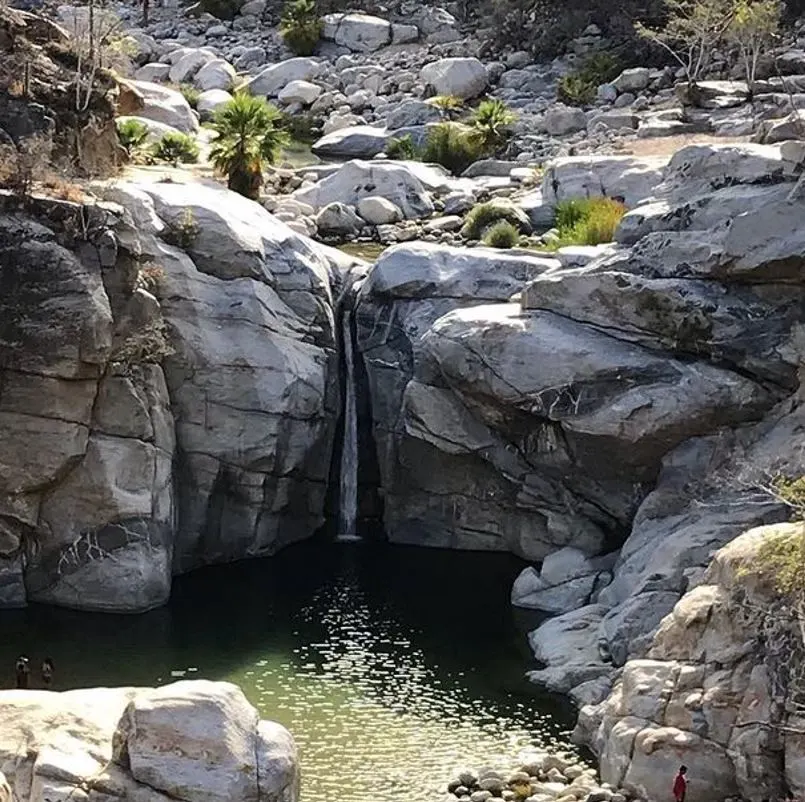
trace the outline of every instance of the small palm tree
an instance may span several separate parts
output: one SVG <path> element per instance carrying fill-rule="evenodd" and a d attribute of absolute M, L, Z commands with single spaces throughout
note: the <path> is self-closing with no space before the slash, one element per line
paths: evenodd
<path fill-rule="evenodd" d="M 281 115 L 278 109 L 264 100 L 242 92 L 237 94 L 216 113 L 212 126 L 216 134 L 210 152 L 210 159 L 217 170 L 228 177 L 228 188 L 251 199 L 258 199 L 264 164 L 274 164 L 289 141 L 287 133 L 279 127 Z"/>
<path fill-rule="evenodd" d="M 482 148 L 486 153 L 493 154 L 506 142 L 509 136 L 509 127 L 516 120 L 516 116 L 503 101 L 496 99 L 489 99 L 481 102 L 475 112 L 473 119 L 473 126 Z"/>
<path fill-rule="evenodd" d="M 324 25 L 323 21 L 319 16 L 316 0 L 289 0 L 284 7 L 280 24 L 280 33 L 286 44 L 299 56 L 309 56 L 313 54 L 320 39 Z"/>

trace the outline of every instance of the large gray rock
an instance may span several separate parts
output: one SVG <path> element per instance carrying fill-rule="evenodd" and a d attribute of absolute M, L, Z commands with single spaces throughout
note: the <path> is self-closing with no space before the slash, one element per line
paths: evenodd
<path fill-rule="evenodd" d="M 198 71 L 207 63 L 215 60 L 215 55 L 211 50 L 204 48 L 188 48 L 173 62 L 168 75 L 169 80 L 173 83 L 178 84 L 191 82 Z"/>
<path fill-rule="evenodd" d="M 538 572 L 533 568 L 524 569 L 515 581 L 512 590 L 512 604 L 521 607 L 540 610 L 552 613 L 563 613 L 577 609 L 587 604 L 595 589 L 601 587 L 601 582 L 606 583 L 607 576 L 600 561 L 593 560 L 578 549 L 566 547 L 547 556 Z"/>
<path fill-rule="evenodd" d="M 116 797 L 164 802 L 173 798 L 195 802 L 239 799 L 245 802 L 295 802 L 298 797 L 298 759 L 292 736 L 278 724 L 262 720 L 237 687 L 228 683 L 180 682 L 155 689 L 141 688 L 95 689 L 56 693 L 36 691 L 0 693 L 0 762 L 4 767 L 8 783 L 17 802 L 49 802 L 86 797 L 88 789 L 114 788 Z"/>
<path fill-rule="evenodd" d="M 317 209 L 337 202 L 356 207 L 361 200 L 373 197 L 382 198 L 395 204 L 407 219 L 429 216 L 434 210 L 433 203 L 425 186 L 419 176 L 407 163 L 389 162 L 367 162 L 355 160 L 346 163 L 338 171 L 310 187 L 295 191 L 292 197 Z M 424 177 L 427 172 L 426 168 L 420 172 Z"/>
<path fill-rule="evenodd" d="M 213 59 L 204 64 L 195 75 L 193 79 L 194 85 L 203 92 L 210 90 L 220 90 L 229 91 L 234 87 L 237 77 L 235 70 L 228 62 L 223 59 Z"/>
<path fill-rule="evenodd" d="M 179 449 L 178 527 L 173 546 L 174 570 L 183 571 L 205 563 L 273 553 L 282 546 L 311 534 L 321 524 L 337 401 L 336 359 L 328 260 L 313 243 L 296 234 L 255 203 L 213 185 L 154 183 L 116 189 L 111 196 L 129 209 L 137 226 L 131 234 L 138 249 L 163 267 L 162 306 L 175 353 L 166 358 L 165 366 Z"/>
<path fill-rule="evenodd" d="M 392 108 L 386 119 L 386 128 L 392 131 L 413 126 L 418 126 L 433 122 L 437 122 L 442 119 L 442 114 L 436 106 L 416 99 L 409 99 Z"/>
<path fill-rule="evenodd" d="M 161 82 L 169 80 L 169 72 L 172 65 L 161 63 L 147 63 L 134 72 L 134 79 L 149 82 Z"/>
<path fill-rule="evenodd" d="M 326 134 L 314 143 L 312 150 L 317 155 L 325 157 L 364 158 L 371 158 L 384 150 L 390 137 L 386 129 L 365 125 L 341 127 Z"/>
<path fill-rule="evenodd" d="M 362 226 L 362 221 L 351 206 L 338 202 L 332 202 L 323 207 L 316 216 L 315 220 L 317 228 L 321 233 L 334 233 L 344 236 L 356 234 Z"/>
<path fill-rule="evenodd" d="M 731 364 L 741 371 L 794 389 L 797 385 L 798 359 L 789 344 L 805 299 L 804 291 L 797 287 L 755 289 L 750 286 L 726 285 L 693 277 L 655 278 L 645 275 L 641 260 L 635 264 L 618 253 L 610 259 L 597 262 L 588 270 L 569 269 L 541 277 L 528 286 L 523 294 L 523 308 L 547 310 L 605 329 L 617 329 L 619 338 L 640 344 L 652 349 L 693 353 L 716 362 Z M 658 241 L 658 252 L 652 258 L 653 266 L 659 266 L 663 258 L 662 247 Z M 668 272 L 680 273 L 677 261 L 672 257 Z M 624 267 L 635 272 L 621 272 Z"/>
<path fill-rule="evenodd" d="M 446 95 L 458 97 L 464 99 L 472 99 L 482 94 L 488 86 L 488 77 L 485 67 L 478 59 L 453 57 L 441 59 L 424 66 L 420 73 L 421 80 L 435 90 L 438 95 Z"/>
<path fill-rule="evenodd" d="M 252 94 L 276 97 L 283 88 L 293 81 L 309 81 L 317 76 L 320 72 L 321 66 L 318 60 L 308 57 L 296 57 L 268 66 L 247 82 L 244 87 Z"/>
<path fill-rule="evenodd" d="M 175 89 L 144 81 L 126 81 L 125 85 L 129 87 L 138 99 L 138 108 L 131 111 L 138 116 L 153 120 L 173 127 L 185 133 L 195 133 L 199 127 L 198 120 L 187 102 L 181 93 Z"/>
<path fill-rule="evenodd" d="M 359 214 L 365 221 L 371 225 L 382 225 L 397 222 L 402 219 L 403 215 L 398 206 L 385 198 L 377 196 L 371 196 L 361 199 L 358 203 L 357 210 Z"/>
<path fill-rule="evenodd" d="M 649 84 L 651 74 L 649 69 L 644 67 L 637 67 L 624 70 L 612 83 L 619 93 L 633 92 L 639 92 L 647 88 Z"/>
<path fill-rule="evenodd" d="M 322 89 L 318 85 L 305 81 L 297 80 L 289 83 L 280 91 L 278 97 L 281 102 L 289 104 L 300 104 L 306 106 L 310 105 L 322 94 Z"/>
<path fill-rule="evenodd" d="M 556 136 L 562 136 L 587 129 L 587 116 L 582 109 L 555 104 L 546 112 L 541 122 L 542 129 L 547 133 Z"/>
<path fill-rule="evenodd" d="M 331 14 L 325 15 L 324 20 L 323 38 L 334 42 L 355 52 L 372 52 L 390 44 L 392 36 L 392 27 L 388 20 L 366 14 L 360 13 L 349 13 L 345 14 Z"/>
<path fill-rule="evenodd" d="M 621 197 L 630 208 L 651 195 L 663 179 L 663 169 L 669 160 L 665 157 L 598 156 L 584 156 L 562 157 L 549 162 L 543 178 L 542 189 L 543 203 L 551 207 L 561 200 L 600 196 Z"/>
<path fill-rule="evenodd" d="M 200 93 L 196 106 L 202 120 L 205 121 L 212 119 L 220 108 L 224 106 L 232 100 L 232 96 L 230 93 L 220 89 L 213 89 Z"/>

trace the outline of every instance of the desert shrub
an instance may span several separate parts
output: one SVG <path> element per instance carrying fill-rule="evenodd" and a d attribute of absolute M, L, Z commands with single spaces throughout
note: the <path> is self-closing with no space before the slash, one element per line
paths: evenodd
<path fill-rule="evenodd" d="M 143 145 L 148 135 L 148 129 L 146 125 L 138 120 L 132 119 L 127 120 L 116 120 L 116 126 L 118 138 L 122 146 L 126 151 L 130 155 Z"/>
<path fill-rule="evenodd" d="M 388 143 L 385 149 L 386 154 L 390 159 L 409 160 L 416 160 L 419 155 L 419 151 L 410 134 L 397 138 L 392 138 Z"/>
<path fill-rule="evenodd" d="M 492 155 L 504 145 L 510 136 L 510 127 L 517 118 L 504 102 L 498 99 L 489 99 L 481 102 L 473 115 L 472 124 L 476 131 L 482 149 L 486 155 Z"/>
<path fill-rule="evenodd" d="M 12 144 L 0 146 L 0 186 L 11 190 L 14 194 L 24 198 L 30 195 L 35 184 L 41 181 L 50 173 L 51 165 L 52 142 L 48 137 L 41 135 L 33 135 L 20 141 L 16 146 Z"/>
<path fill-rule="evenodd" d="M 264 164 L 274 164 L 281 155 L 282 149 L 289 141 L 288 133 L 281 128 L 282 116 L 278 109 L 261 98 L 253 97 L 245 93 L 239 93 L 216 112 L 212 125 L 216 133 L 210 152 L 210 160 L 220 173 L 227 175 L 229 188 L 249 198 L 256 199 L 259 195 Z"/>
<path fill-rule="evenodd" d="M 199 89 L 190 84 L 182 84 L 178 86 L 178 90 L 185 99 L 191 108 L 196 109 L 197 107 L 199 98 L 201 93 Z"/>
<path fill-rule="evenodd" d="M 178 217 L 168 223 L 162 237 L 165 241 L 186 251 L 192 248 L 200 232 L 200 228 L 196 222 L 192 208 L 186 207 Z"/>
<path fill-rule="evenodd" d="M 483 156 L 483 149 L 482 144 L 475 130 L 467 126 L 451 122 L 444 122 L 431 127 L 428 132 L 422 154 L 423 161 L 436 163 L 442 165 L 454 175 L 459 175 L 472 164 Z"/>
<path fill-rule="evenodd" d="M 165 272 L 164 268 L 157 264 L 150 263 L 142 266 L 139 271 L 137 278 L 137 286 L 153 294 L 157 294 L 161 284 L 165 277 Z M 187 212 L 190 212 L 191 221 L 191 225 L 195 226 L 192 216 L 192 211 L 188 209 Z M 197 228 L 193 235 L 193 240 L 197 235 Z"/>
<path fill-rule="evenodd" d="M 500 221 L 505 221 L 520 230 L 522 223 L 521 213 L 514 207 L 507 203 L 497 202 L 493 200 L 476 205 L 468 214 L 461 232 L 466 238 L 475 240 L 480 239 L 484 236 L 485 232 Z"/>
<path fill-rule="evenodd" d="M 280 23 L 280 32 L 284 41 L 293 52 L 300 56 L 309 56 L 313 54 L 322 34 L 323 26 L 315 0 L 288 0 L 284 7 Z"/>
<path fill-rule="evenodd" d="M 556 211 L 556 227 L 558 231 L 557 247 L 572 245 L 596 245 L 613 241 L 615 232 L 627 209 L 621 202 L 600 196 L 599 198 L 575 199 L 559 202 Z"/>
<path fill-rule="evenodd" d="M 309 145 L 317 141 L 321 134 L 321 121 L 315 114 L 302 112 L 294 114 L 282 113 L 279 122 L 279 126 L 287 132 L 291 140 Z"/>
<path fill-rule="evenodd" d="M 507 220 L 501 220 L 487 228 L 483 235 L 483 243 L 488 246 L 496 248 L 505 249 L 516 247 L 519 244 L 520 236 L 518 229 Z"/>
<path fill-rule="evenodd" d="M 165 358 L 175 352 L 169 342 L 167 326 L 163 321 L 149 323 L 137 331 L 133 332 L 114 349 L 110 356 L 110 362 L 116 366 L 119 371 L 125 375 L 129 374 L 138 366 L 146 364 L 159 364 Z"/>
<path fill-rule="evenodd" d="M 427 102 L 441 111 L 443 117 L 452 118 L 456 116 L 462 112 L 465 106 L 463 99 L 452 95 L 437 95 Z"/>
<path fill-rule="evenodd" d="M 558 97 L 562 102 L 578 106 L 587 105 L 595 101 L 598 86 L 613 80 L 622 72 L 622 62 L 612 54 L 602 52 L 589 56 L 580 67 L 564 76 L 560 79 L 557 90 Z"/>
<path fill-rule="evenodd" d="M 186 134 L 174 132 L 168 132 L 153 146 L 152 153 L 155 159 L 167 162 L 175 166 L 181 163 L 197 163 L 199 156 L 199 148 L 194 138 Z"/>

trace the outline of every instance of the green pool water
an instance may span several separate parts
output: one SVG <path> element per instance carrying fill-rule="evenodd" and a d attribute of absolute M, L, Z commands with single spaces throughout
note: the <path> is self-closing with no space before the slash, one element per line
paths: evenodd
<path fill-rule="evenodd" d="M 505 555 L 440 551 L 385 545 L 314 540 L 287 550 L 274 558 L 206 569 L 177 579 L 169 606 L 140 616 L 108 616 L 38 607 L 0 613 L 2 684 L 12 685 L 14 658 L 25 651 L 37 665 L 47 653 L 55 660 L 57 689 L 103 685 L 165 683 L 176 677 L 222 679 L 238 683 L 263 716 L 280 721 L 291 730 L 301 748 L 303 801 L 422 802 L 440 799 L 447 780 L 458 767 L 511 766 L 517 752 L 527 745 L 566 747 L 570 713 L 567 703 L 540 693 L 522 677 L 532 662 L 525 635 L 530 622 L 518 620 L 508 601 L 511 583 L 523 564 Z"/>
<path fill-rule="evenodd" d="M 369 262 L 375 262 L 379 257 L 389 246 L 373 242 L 353 242 L 340 245 L 339 249 L 348 254 L 365 260 Z"/>

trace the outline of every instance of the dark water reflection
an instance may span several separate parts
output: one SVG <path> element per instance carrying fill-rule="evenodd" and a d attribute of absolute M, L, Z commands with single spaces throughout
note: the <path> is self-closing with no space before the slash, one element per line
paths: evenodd
<path fill-rule="evenodd" d="M 520 748 L 529 745 L 565 745 L 570 716 L 566 703 L 538 693 L 522 676 L 531 661 L 523 622 L 516 619 L 508 601 L 509 587 L 522 565 L 509 556 L 438 551 L 381 545 L 342 544 L 314 541 L 292 548 L 275 558 L 207 569 L 177 580 L 169 607 L 140 616 L 103 616 L 38 607 L 0 614 L 0 660 L 7 686 L 11 684 L 15 656 L 24 650 L 36 665 L 46 653 L 55 658 L 58 688 L 167 682 L 176 675 L 237 681 L 264 716 L 283 722 L 295 735 L 302 755 L 304 800 L 340 797 L 351 802 L 396 802 L 434 799 L 452 771 L 460 766 L 509 765 Z"/>

